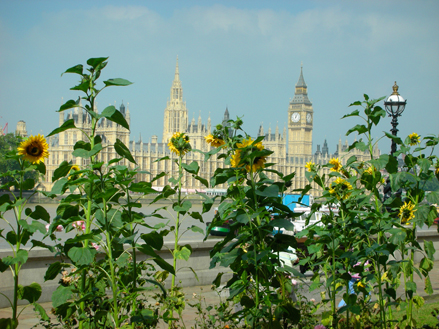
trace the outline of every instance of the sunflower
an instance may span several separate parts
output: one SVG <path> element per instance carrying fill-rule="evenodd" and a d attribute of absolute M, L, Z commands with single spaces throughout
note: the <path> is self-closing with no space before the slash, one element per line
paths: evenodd
<path fill-rule="evenodd" d="M 244 139 L 241 143 L 236 144 L 237 148 L 234 153 L 231 157 L 231 167 L 235 168 L 239 167 L 242 161 L 243 156 L 250 154 L 255 151 L 260 151 L 264 150 L 264 145 L 263 147 L 262 142 L 258 142 L 253 144 L 253 140 L 250 136 L 248 139 Z M 250 161 L 247 159 L 253 159 L 252 163 L 246 163 L 245 168 L 248 172 L 254 172 L 260 169 L 264 168 L 266 160 L 266 156 L 259 156 L 254 158 L 249 157 L 244 161 Z"/>
<path fill-rule="evenodd" d="M 305 166 L 305 167 L 309 172 L 313 172 L 311 171 L 315 170 L 315 163 L 311 161 L 309 162 L 307 162 Z"/>
<path fill-rule="evenodd" d="M 409 140 L 410 138 L 409 144 L 410 146 L 414 146 L 420 143 L 420 137 L 417 133 L 413 133 L 408 136 Z"/>
<path fill-rule="evenodd" d="M 370 175 L 373 175 L 373 173 L 375 170 L 374 166 L 371 166 L 367 168 L 364 172 Z"/>
<path fill-rule="evenodd" d="M 191 146 L 189 142 L 189 138 L 185 133 L 177 132 L 173 134 L 173 135 L 170 139 L 169 143 L 168 144 L 170 150 L 176 154 L 180 156 L 182 156 L 188 152 L 191 151 Z"/>
<path fill-rule="evenodd" d="M 334 194 L 339 200 L 343 199 L 347 199 L 349 197 L 351 193 L 347 191 L 352 190 L 352 185 L 347 181 L 339 177 L 332 183 L 332 185 L 329 191 L 330 194 Z"/>
<path fill-rule="evenodd" d="M 43 135 L 38 134 L 37 136 L 31 136 L 27 139 L 21 142 L 18 148 L 18 154 L 23 155 L 23 159 L 29 161 L 33 164 L 37 163 L 44 162 L 44 158 L 48 158 L 49 154 L 48 149 L 48 145 Z"/>
<path fill-rule="evenodd" d="M 225 144 L 225 141 L 219 136 L 215 136 L 211 134 L 208 135 L 204 137 L 207 143 L 211 145 L 213 147 L 219 147 Z"/>
<path fill-rule="evenodd" d="M 406 202 L 402 205 L 399 212 L 399 216 L 401 220 L 401 223 L 406 223 L 408 226 L 408 222 L 415 217 L 414 212 L 417 210 L 414 210 L 415 205 L 410 201 L 408 203 Z"/>
<path fill-rule="evenodd" d="M 333 166 L 330 170 L 332 171 L 339 172 L 342 167 L 342 165 L 339 159 L 340 158 L 332 158 L 331 160 L 330 158 L 329 164 L 332 164 Z"/>
<path fill-rule="evenodd" d="M 80 177 L 82 175 L 78 174 L 80 175 L 74 174 L 81 169 L 80 168 L 78 165 L 73 165 L 70 170 L 69 172 L 69 176 L 68 178 L 69 180 L 73 179 L 74 180 Z"/>

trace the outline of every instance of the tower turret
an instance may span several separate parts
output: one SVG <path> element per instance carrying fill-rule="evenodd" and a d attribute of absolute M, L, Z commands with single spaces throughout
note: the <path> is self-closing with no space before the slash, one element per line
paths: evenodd
<path fill-rule="evenodd" d="M 182 86 L 179 75 L 179 71 L 178 56 L 177 57 L 174 78 L 171 88 L 170 95 L 170 99 L 167 103 L 164 115 L 164 125 L 162 141 L 163 143 L 167 143 L 170 137 L 176 132 L 185 132 L 188 127 L 188 122 L 186 104 L 183 100 L 183 93 Z"/>

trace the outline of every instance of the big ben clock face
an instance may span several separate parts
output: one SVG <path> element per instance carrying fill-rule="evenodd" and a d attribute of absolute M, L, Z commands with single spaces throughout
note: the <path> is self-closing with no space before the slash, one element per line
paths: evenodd
<path fill-rule="evenodd" d="M 307 123 L 311 123 L 312 121 L 312 116 L 309 112 L 306 117 Z"/>
<path fill-rule="evenodd" d="M 299 122 L 300 118 L 300 114 L 298 112 L 294 112 L 291 116 L 291 120 L 296 123 L 297 122 Z"/>

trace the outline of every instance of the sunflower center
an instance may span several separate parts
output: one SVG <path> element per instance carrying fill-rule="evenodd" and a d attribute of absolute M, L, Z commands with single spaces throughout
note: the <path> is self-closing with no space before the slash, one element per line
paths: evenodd
<path fill-rule="evenodd" d="M 33 156 L 37 156 L 41 154 L 42 152 L 42 151 L 39 147 L 34 145 L 30 145 L 27 149 L 28 154 L 32 155 Z"/>

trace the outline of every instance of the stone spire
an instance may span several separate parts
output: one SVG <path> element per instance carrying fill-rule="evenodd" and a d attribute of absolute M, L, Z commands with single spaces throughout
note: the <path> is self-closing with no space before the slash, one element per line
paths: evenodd
<path fill-rule="evenodd" d="M 301 70 L 298 82 L 296 85 L 296 87 L 302 87 L 307 88 L 307 86 L 304 80 L 303 75 L 303 62 L 301 65 Z"/>
<path fill-rule="evenodd" d="M 188 127 L 188 112 L 186 108 L 186 104 L 183 100 L 183 95 L 182 84 L 179 77 L 179 71 L 178 56 L 177 56 L 174 79 L 170 91 L 170 98 L 167 104 L 164 115 L 164 127 L 163 132 L 162 143 L 167 143 L 172 135 L 176 132 L 183 132 L 187 131 Z"/>
<path fill-rule="evenodd" d="M 301 70 L 300 74 L 299 79 L 295 87 L 295 94 L 293 100 L 289 103 L 292 104 L 301 104 L 312 105 L 311 102 L 308 97 L 307 92 L 307 86 L 303 77 L 303 65 L 301 65 Z"/>
<path fill-rule="evenodd" d="M 207 132 L 210 133 L 211 131 L 211 122 L 210 111 L 209 114 L 207 124 Z"/>
<path fill-rule="evenodd" d="M 181 82 L 179 76 L 179 72 L 178 57 L 177 55 L 176 63 L 175 74 L 173 82 L 171 89 L 171 94 L 170 96 L 171 102 L 176 101 L 182 101 L 182 87 Z"/>
<path fill-rule="evenodd" d="M 226 105 L 226 110 L 225 110 L 223 122 L 227 122 L 229 119 L 229 113 L 228 108 Z"/>
<path fill-rule="evenodd" d="M 264 132 L 262 122 L 259 128 L 258 135 L 259 136 L 264 136 Z"/>

